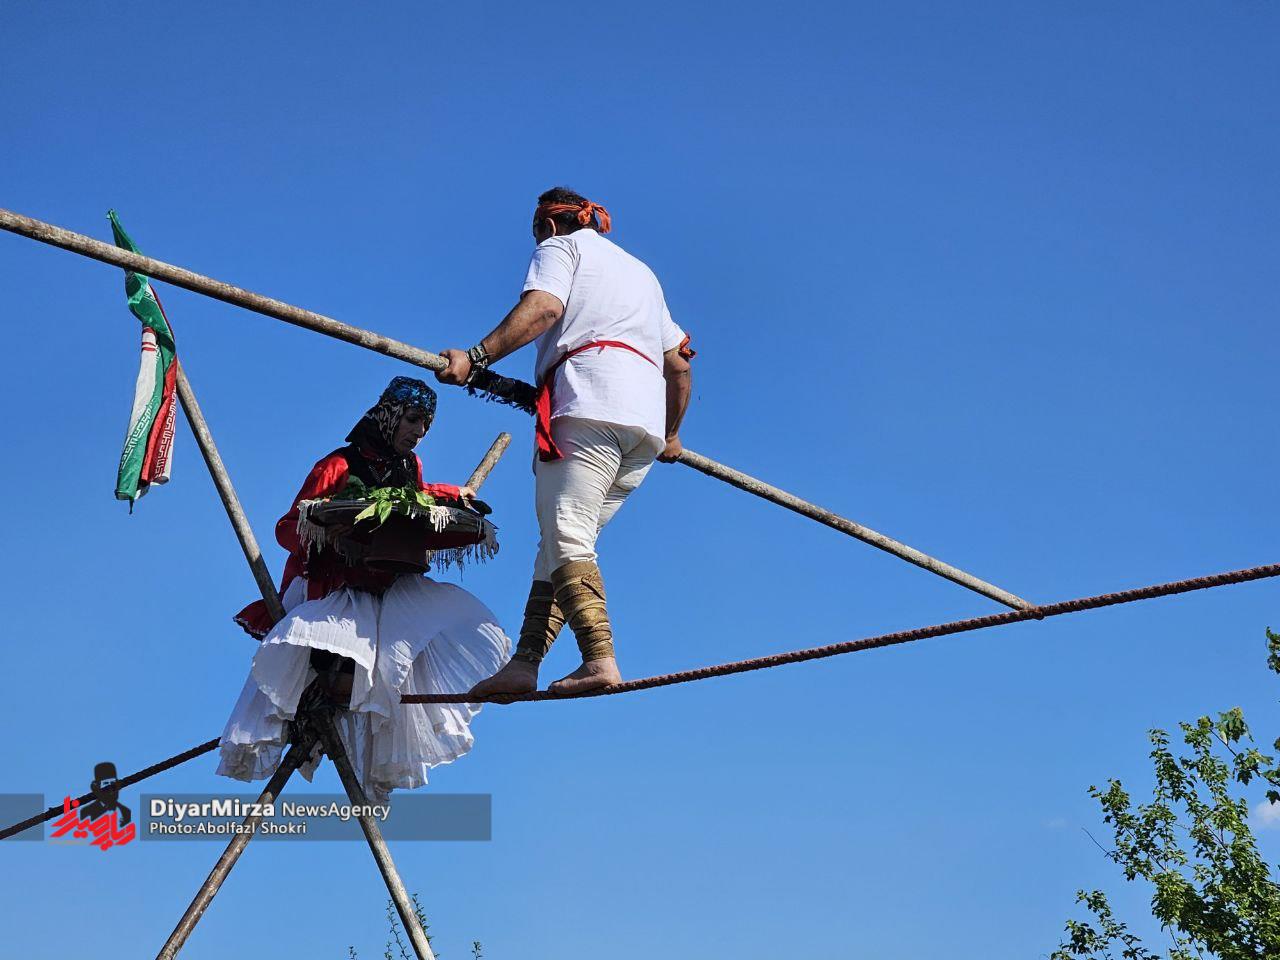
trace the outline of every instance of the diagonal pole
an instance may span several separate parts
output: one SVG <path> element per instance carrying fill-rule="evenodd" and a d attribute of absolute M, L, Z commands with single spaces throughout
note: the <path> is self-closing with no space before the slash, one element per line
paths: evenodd
<path fill-rule="evenodd" d="M 434 371 L 444 369 L 445 362 L 442 356 L 334 319 L 165 262 L 127 251 L 87 236 L 0 208 L 0 229 L 179 286 L 192 291 Z M 676 461 L 839 531 L 1012 608 L 1031 609 L 1032 603 L 904 544 L 732 468 L 686 449 Z M 485 371 L 490 383 L 486 391 L 531 411 L 532 386 Z"/>
<path fill-rule="evenodd" d="M 183 365 L 179 363 L 177 381 L 177 392 L 186 417 L 260 592 L 274 623 L 284 618 L 285 612 L 281 601 L 252 530 L 188 379 Z"/>
<path fill-rule="evenodd" d="M 157 956 L 157 960 L 174 960 L 240 857 L 249 841 L 256 833 L 259 824 L 263 818 L 255 812 L 250 814 L 242 823 L 242 830 L 233 837 Z M 309 756 L 317 739 L 314 731 L 304 730 L 294 741 L 257 801 L 260 805 L 274 802 L 293 773 Z"/>
<path fill-rule="evenodd" d="M 414 911 L 412 902 L 397 871 L 376 819 L 366 812 L 362 812 L 356 816 L 415 952 L 419 960 L 435 960 L 435 956 Z M 362 811 L 368 811 L 370 803 L 354 772 L 330 712 L 317 717 L 318 732 L 326 752 L 334 764 L 345 789 L 353 805 Z"/>
<path fill-rule="evenodd" d="M 997 601 L 1013 609 L 1030 609 L 1033 605 L 1027 601 L 955 567 L 885 535 L 802 499 L 779 488 L 689 450 L 683 450 L 679 462 L 749 493 L 821 523 L 937 575 Z"/>
<path fill-rule="evenodd" d="M 477 492 L 483 484 L 494 467 L 506 451 L 512 439 L 511 434 L 502 431 L 498 436 L 470 476 L 465 485 L 470 487 Z"/>
<path fill-rule="evenodd" d="M 286 615 L 250 526 L 189 381 L 180 364 L 178 374 L 179 399 L 243 551 L 275 622 Z M 367 807 L 368 803 L 343 750 L 330 711 L 314 711 L 294 728 L 293 743 L 259 798 L 260 804 L 274 801 L 298 766 L 307 759 L 317 739 L 326 739 L 326 751 L 334 762 L 353 803 Z M 245 830 L 237 834 L 228 845 L 158 955 L 157 960 L 174 960 L 253 836 L 261 817 L 254 814 L 244 820 Z M 363 814 L 361 826 L 419 960 L 435 960 L 375 819 Z M 504 432 L 496 438 L 467 483 L 477 490 L 503 455 L 512 437 Z"/>

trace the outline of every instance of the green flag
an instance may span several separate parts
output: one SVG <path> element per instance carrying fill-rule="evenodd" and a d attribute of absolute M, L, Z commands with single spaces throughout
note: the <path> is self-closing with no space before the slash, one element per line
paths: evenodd
<path fill-rule="evenodd" d="M 127 435 L 120 462 L 115 497 L 133 502 L 146 493 L 151 484 L 162 484 L 169 479 L 176 410 L 175 400 L 177 369 L 175 346 L 171 328 L 147 277 L 130 271 L 125 274 L 125 287 L 130 310 L 142 324 L 141 360 Z M 136 253 L 140 252 L 121 225 L 114 210 L 108 213 L 117 246 Z"/>

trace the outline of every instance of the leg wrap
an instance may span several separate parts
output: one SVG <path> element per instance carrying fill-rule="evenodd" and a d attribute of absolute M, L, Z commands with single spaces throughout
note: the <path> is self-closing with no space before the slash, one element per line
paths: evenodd
<path fill-rule="evenodd" d="M 551 573 L 555 597 L 576 637 L 584 662 L 613 656 L 612 631 L 607 612 L 604 585 L 598 566 L 592 561 L 570 561 Z"/>
<path fill-rule="evenodd" d="M 540 663 L 549 650 L 566 621 L 556 600 L 552 585 L 549 581 L 534 580 L 531 586 L 516 651 L 512 658 L 535 663 Z"/>

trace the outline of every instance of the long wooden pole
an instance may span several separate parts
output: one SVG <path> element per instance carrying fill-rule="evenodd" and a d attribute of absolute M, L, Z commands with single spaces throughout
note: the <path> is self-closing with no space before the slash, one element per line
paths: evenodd
<path fill-rule="evenodd" d="M 365 812 L 356 816 L 415 952 L 419 960 L 435 960 L 435 956 L 414 911 L 412 902 L 393 862 L 390 851 L 382 835 L 376 819 Z M 318 717 L 318 731 L 326 751 L 336 768 L 344 787 L 353 805 L 362 810 L 369 810 L 369 801 L 354 772 L 330 713 Z"/>
<path fill-rule="evenodd" d="M 495 440 L 467 481 L 466 486 L 478 491 L 485 481 L 489 474 L 505 452 L 511 441 L 511 434 L 502 431 Z"/>
<path fill-rule="evenodd" d="M 250 526 L 184 369 L 179 365 L 177 386 L 180 400 L 206 464 L 274 622 L 279 621 L 285 613 Z M 296 727 L 296 738 L 259 798 L 259 805 L 275 800 L 297 767 L 307 759 L 317 739 L 322 739 L 353 803 L 367 806 L 367 801 L 345 754 L 329 711 L 307 717 Z M 252 815 L 243 822 L 244 829 L 231 840 L 158 955 L 157 960 L 174 960 L 256 832 L 261 816 Z M 361 826 L 419 960 L 435 960 L 376 821 L 360 815 Z M 468 480 L 468 485 L 478 490 L 504 453 L 512 438 L 506 432 L 499 434 Z"/>
<path fill-rule="evenodd" d="M 707 475 L 721 480 L 740 489 L 821 523 L 937 575 L 968 588 L 1015 609 L 1029 609 L 1032 604 L 989 583 L 887 536 L 702 455 L 686 450 L 681 455 L 681 462 Z"/>
<path fill-rule="evenodd" d="M 256 832 L 262 817 L 253 812 L 242 823 L 242 830 L 233 837 L 157 956 L 157 960 L 174 960 Z M 318 736 L 307 730 L 292 745 L 257 800 L 259 805 L 275 802 L 295 770 L 309 757 Z"/>
<path fill-rule="evenodd" d="M 177 383 L 178 396 L 197 443 L 260 592 L 274 623 L 284 618 L 285 613 L 282 603 L 255 537 L 198 403 L 183 366 L 179 363 Z"/>
<path fill-rule="evenodd" d="M 445 361 L 442 356 L 334 319 L 159 260 L 137 254 L 57 226 L 0 208 L 0 229 L 129 270 L 344 341 L 434 371 L 444 369 Z M 1033 604 L 968 573 L 748 475 L 687 449 L 677 461 L 732 485 L 829 526 L 1014 609 L 1029 609 Z"/>

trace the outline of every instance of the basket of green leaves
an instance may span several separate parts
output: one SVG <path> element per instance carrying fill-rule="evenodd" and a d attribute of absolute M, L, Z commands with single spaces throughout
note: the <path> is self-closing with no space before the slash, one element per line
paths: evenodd
<path fill-rule="evenodd" d="M 298 531 L 304 546 L 319 548 L 331 546 L 350 562 L 395 572 L 422 572 L 492 557 L 498 550 L 495 526 L 486 518 L 488 505 L 475 500 L 443 502 L 414 487 L 369 487 L 353 476 L 344 489 L 333 497 L 304 501 L 299 506 Z"/>

